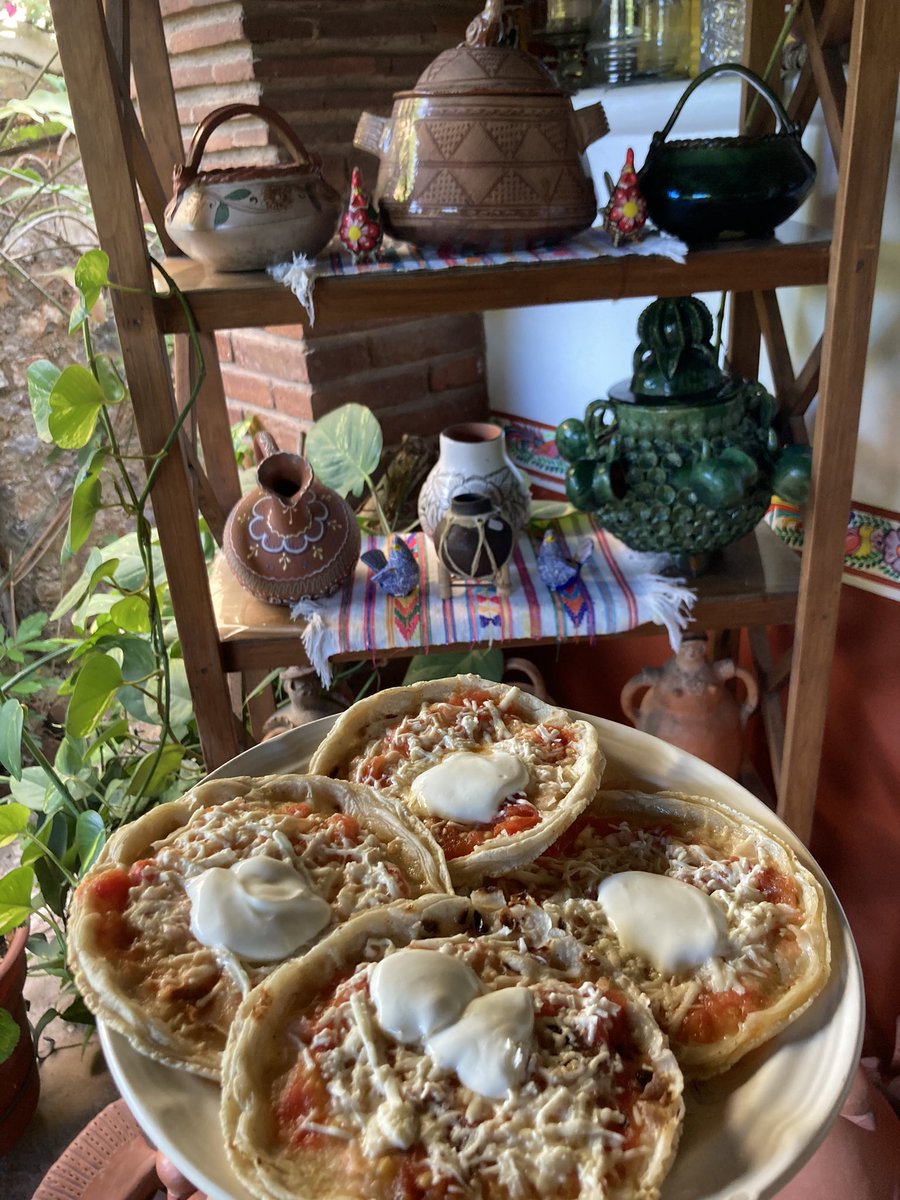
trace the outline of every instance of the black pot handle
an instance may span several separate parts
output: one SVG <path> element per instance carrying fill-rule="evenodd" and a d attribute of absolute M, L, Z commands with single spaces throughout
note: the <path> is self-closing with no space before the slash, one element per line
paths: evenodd
<path fill-rule="evenodd" d="M 692 80 L 679 100 L 662 132 L 654 135 L 653 142 L 661 142 L 666 139 L 686 102 L 695 88 L 708 79 L 720 73 L 736 74 L 752 85 L 767 101 L 781 125 L 779 132 L 797 136 L 799 129 L 796 123 L 792 122 L 778 97 L 761 78 L 748 68 L 739 63 L 724 63 L 711 66 Z"/>

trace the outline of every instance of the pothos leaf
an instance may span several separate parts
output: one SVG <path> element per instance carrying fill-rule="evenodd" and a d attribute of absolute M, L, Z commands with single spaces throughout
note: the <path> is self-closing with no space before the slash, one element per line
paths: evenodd
<path fill-rule="evenodd" d="M 11 1055 L 16 1047 L 21 1036 L 21 1030 L 18 1024 L 9 1012 L 4 1008 L 0 1008 L 0 1063 L 5 1062 Z"/>
<path fill-rule="evenodd" d="M 75 284 L 81 294 L 85 308 L 89 312 L 95 305 L 103 288 L 108 285 L 109 259 L 107 253 L 95 248 L 83 254 L 76 265 L 74 274 Z"/>
<path fill-rule="evenodd" d="M 347 404 L 318 419 L 308 432 L 305 445 L 305 454 L 318 480 L 343 496 L 350 494 L 360 495 L 380 462 L 383 448 L 383 437 L 379 421 L 367 407 L 357 404 Z"/>
<path fill-rule="evenodd" d="M 91 372 L 78 363 L 68 365 L 61 373 L 50 393 L 48 427 L 54 441 L 63 449 L 79 449 L 87 444 L 93 435 L 100 411 L 105 402 L 102 390 Z"/>
<path fill-rule="evenodd" d="M 27 388 L 38 438 L 48 444 L 53 442 L 53 436 L 49 429 L 50 406 L 50 395 L 61 373 L 60 369 L 47 360 L 37 360 L 30 364 L 26 371 Z"/>
<path fill-rule="evenodd" d="M 31 897 L 34 884 L 34 872 L 30 867 L 18 865 L 0 879 L 0 934 L 7 934 L 28 920 L 32 910 Z"/>

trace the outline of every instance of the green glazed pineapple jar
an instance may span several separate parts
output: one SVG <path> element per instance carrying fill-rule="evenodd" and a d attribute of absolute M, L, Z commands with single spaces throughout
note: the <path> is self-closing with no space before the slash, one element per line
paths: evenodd
<path fill-rule="evenodd" d="M 557 428 L 556 441 L 560 455 L 567 461 L 566 496 L 576 508 L 594 513 L 602 526 L 635 550 L 670 552 L 676 568 L 694 575 L 706 568 L 712 553 L 751 532 L 767 511 L 782 455 L 772 423 L 776 410 L 775 399 L 757 382 L 730 376 L 719 368 L 712 343 L 713 321 L 707 306 L 691 296 L 657 299 L 642 312 L 637 325 L 639 343 L 634 355 L 632 379 L 610 388 L 608 399 L 593 401 L 582 419 L 568 418 Z M 783 498 L 802 504 L 809 483 L 809 449 L 792 446 L 792 494 Z"/>

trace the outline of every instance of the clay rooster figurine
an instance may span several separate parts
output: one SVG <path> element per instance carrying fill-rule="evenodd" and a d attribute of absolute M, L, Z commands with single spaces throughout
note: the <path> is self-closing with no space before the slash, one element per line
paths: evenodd
<path fill-rule="evenodd" d="M 593 545 L 587 538 L 577 549 L 574 559 L 569 557 L 557 533 L 551 528 L 546 531 L 537 555 L 538 572 L 542 580 L 551 591 L 558 591 L 563 589 L 579 576 L 583 566 L 593 554 Z"/>
<path fill-rule="evenodd" d="M 603 228 L 610 234 L 614 247 L 626 242 L 639 240 L 643 235 L 643 227 L 647 218 L 647 207 L 646 202 L 639 189 L 634 163 L 634 149 L 628 148 L 625 161 L 618 182 L 613 186 L 611 178 L 607 173 L 605 177 L 610 194 L 610 199 L 603 211 L 604 217 Z"/>
<path fill-rule="evenodd" d="M 359 558 L 374 572 L 372 579 L 387 594 L 397 597 L 405 597 L 413 591 L 418 582 L 419 570 L 417 560 L 407 544 L 401 537 L 394 536 L 391 541 L 387 557 L 379 548 L 364 552 Z"/>
<path fill-rule="evenodd" d="M 383 231 L 380 215 L 377 209 L 362 189 L 359 169 L 354 167 L 352 171 L 350 200 L 341 220 L 339 228 L 339 237 L 357 262 L 368 262 L 382 241 Z"/>

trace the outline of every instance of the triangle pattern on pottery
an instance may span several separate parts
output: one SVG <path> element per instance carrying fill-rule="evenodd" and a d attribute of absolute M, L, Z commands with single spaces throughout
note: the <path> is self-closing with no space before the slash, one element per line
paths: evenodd
<path fill-rule="evenodd" d="M 490 121 L 484 122 L 483 127 L 504 158 L 508 160 L 514 160 L 519 156 L 521 148 L 527 136 L 529 126 L 524 122 L 514 122 L 506 120 L 501 120 L 494 122 Z"/>
<path fill-rule="evenodd" d="M 530 132 L 534 135 L 534 157 L 560 159 L 564 159 L 577 153 L 576 149 L 571 145 L 571 134 L 568 122 L 553 120 L 533 125 Z M 531 145 L 529 141 L 527 147 L 529 154 Z M 543 142 L 543 150 L 538 149 Z"/>
<path fill-rule="evenodd" d="M 541 171 L 507 169 L 496 183 L 495 187 L 483 197 L 483 204 L 494 206 L 505 206 L 532 205 L 537 201 L 543 201 L 544 197 L 538 189 L 542 185 Z"/>
<path fill-rule="evenodd" d="M 561 206 L 580 205 L 586 201 L 584 178 L 569 167 L 564 167 L 560 170 L 555 186 L 550 193 L 548 198 L 550 203 Z"/>
<path fill-rule="evenodd" d="M 481 173 L 476 169 L 466 170 L 465 186 L 449 168 L 430 168 L 422 166 L 417 173 L 413 197 L 422 207 L 457 205 L 468 207 L 495 183 L 498 176 L 502 174 L 503 168 L 497 166 L 485 168 Z M 473 197 L 473 184 L 477 185 L 478 195 Z"/>
<path fill-rule="evenodd" d="M 433 121 L 425 119 L 415 123 L 416 134 L 419 142 L 419 159 L 427 162 L 434 157 L 450 162 L 455 158 L 460 146 L 470 132 L 473 122 L 469 120 L 454 121 L 444 120 Z"/>

